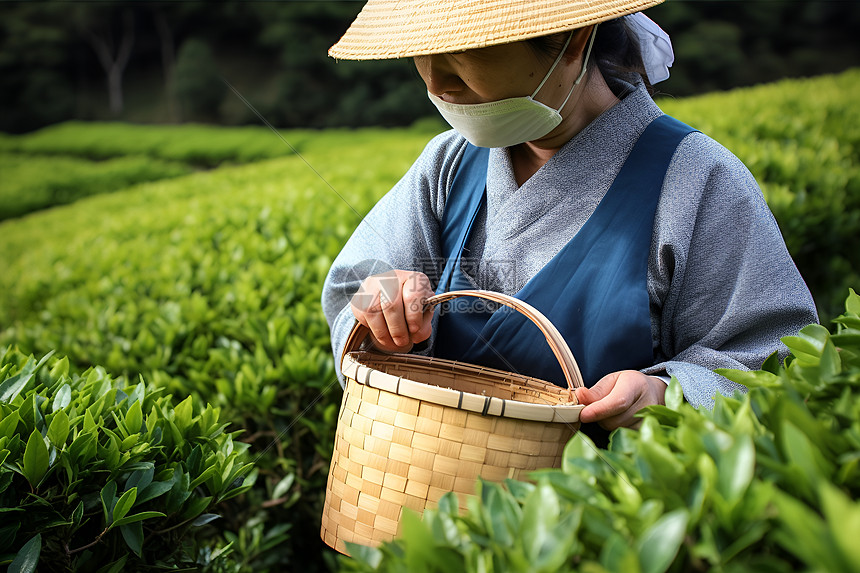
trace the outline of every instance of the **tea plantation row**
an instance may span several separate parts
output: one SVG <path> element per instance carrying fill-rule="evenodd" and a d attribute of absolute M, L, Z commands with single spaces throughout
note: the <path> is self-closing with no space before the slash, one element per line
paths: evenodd
<path fill-rule="evenodd" d="M 379 132 L 370 130 L 348 135 L 326 133 L 304 147 L 302 157 L 325 177 L 325 182 L 296 155 L 145 184 L 125 191 L 90 197 L 71 205 L 0 223 L 0 325 L 0 347 L 9 343 L 41 356 L 50 348 L 68 356 L 72 374 L 96 365 L 135 384 L 139 376 L 178 402 L 191 395 L 195 404 L 219 407 L 222 420 L 248 445 L 259 476 L 253 488 L 218 511 L 225 517 L 206 526 L 219 532 L 209 545 L 233 540 L 231 570 L 252 571 L 324 568 L 318 525 L 340 391 L 334 376 L 328 333 L 319 305 L 321 283 L 336 253 L 382 188 L 390 187 L 419 152 L 429 137 L 426 131 Z M 284 145 L 271 133 L 266 134 L 272 145 Z M 15 483 L 29 491 L 29 484 L 19 476 Z M 29 538 L 22 532 L 16 538 L 17 545 Z"/>
<path fill-rule="evenodd" d="M 68 380 L 97 365 L 120 379 L 114 398 L 123 413 L 135 402 L 122 396 L 142 378 L 151 388 L 172 396 L 174 406 L 190 395 L 201 416 L 204 403 L 220 409 L 220 419 L 247 444 L 256 469 L 254 485 L 213 511 L 224 515 L 198 531 L 198 542 L 186 557 L 216 571 L 322 570 L 334 560 L 318 539 L 320 511 L 340 391 L 334 378 L 327 329 L 319 305 L 320 286 L 330 263 L 362 216 L 408 167 L 432 133 L 426 129 L 285 134 L 301 157 L 268 131 L 255 132 L 253 148 L 284 156 L 164 179 L 81 200 L 72 205 L 0 223 L 0 348 L 10 344 L 41 357 L 53 350 L 68 357 Z M 677 101 L 659 100 L 666 111 L 722 141 L 745 161 L 758 178 L 825 316 L 836 316 L 849 286 L 859 284 L 860 190 L 860 118 L 851 96 L 860 86 L 860 72 Z M 187 148 L 171 153 L 169 144 L 147 144 L 138 125 L 64 125 L 28 136 L 0 138 L 0 161 L 17 161 L 22 154 L 40 161 L 54 153 L 84 161 L 129 153 L 195 169 L 194 145 L 205 155 L 235 132 L 212 130 L 202 139 L 177 137 Z M 613 545 L 619 563 L 633 559 L 622 550 L 680 504 L 642 504 L 643 517 Z M 62 378 L 42 377 L 42 386 L 30 388 L 35 409 L 49 410 Z M 661 432 L 677 420 L 701 430 L 696 413 L 683 411 L 680 417 L 660 411 L 652 424 Z M 32 537 L 22 532 L 0 533 L 0 554 L 11 555 Z M 703 565 L 722 566 L 707 551 L 724 551 L 720 538 L 704 550 L 686 551 Z M 144 557 L 152 564 L 156 555 L 147 553 L 149 535 L 164 528 L 142 520 Z M 858 464 L 853 444 L 824 466 Z M 723 523 L 723 529 L 685 529 L 689 535 L 727 535 L 732 529 Z M 11 492 L 30 491 L 25 475 L 19 473 L 11 478 Z M 512 486 L 517 502 L 504 502 L 511 512 L 531 488 Z M 655 473 L 641 476 L 646 488 L 662 488 Z M 131 491 L 130 475 L 122 475 L 116 494 Z M 189 455 L 169 462 L 188 474 Z M 753 548 L 757 530 L 774 524 L 768 520 L 746 533 Z M 630 517 L 614 513 L 604 517 L 617 525 Z M 28 186 L 38 188 L 39 172 L 30 170 Z M 102 511 L 91 497 L 86 511 Z M 723 442 L 708 455 L 722 457 Z M 565 551 L 575 552 L 580 541 L 571 541 Z M 852 484 L 857 472 L 841 470 Z M 122 564 L 130 572 L 140 564 L 136 561 Z M 839 388 L 851 398 L 857 387 Z M 589 539 L 609 533 L 589 530 Z M 68 521 L 76 506 L 66 503 Z M 553 499 L 544 487 L 540 499 Z M 63 475 L 51 464 L 49 475 Z M 710 498 L 711 485 L 699 493 Z M 56 368 L 53 357 L 43 369 Z M 688 514 L 683 527 L 696 521 Z"/>
<path fill-rule="evenodd" d="M 184 175 L 196 170 L 286 156 L 300 151 L 309 139 L 340 139 L 335 130 L 323 135 L 311 131 L 291 130 L 285 143 L 264 127 L 223 128 L 199 125 L 131 125 L 115 123 L 85 123 L 73 121 L 48 127 L 28 135 L 18 136 L 0 135 L 0 170 L 5 176 L 0 192 L 0 221 L 34 211 L 72 202 L 90 195 L 120 190 L 134 184 Z"/>

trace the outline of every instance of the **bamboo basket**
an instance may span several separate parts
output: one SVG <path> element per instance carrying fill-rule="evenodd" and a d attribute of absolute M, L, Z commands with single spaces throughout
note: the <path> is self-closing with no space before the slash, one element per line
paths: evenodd
<path fill-rule="evenodd" d="M 462 296 L 476 297 L 504 304 L 524 314 L 540 328 L 565 373 L 568 389 L 528 376 L 442 359 L 406 354 L 390 354 L 358 350 L 370 331 L 359 323 L 350 334 L 341 359 L 346 386 L 340 410 L 322 518 L 321 536 L 326 544 L 347 555 L 346 542 L 375 546 L 396 536 L 404 507 L 419 513 L 432 506 L 448 491 L 456 492 L 462 509 L 468 496 L 474 494 L 477 476 L 487 480 L 526 479 L 532 470 L 560 466 L 563 448 L 579 426 L 579 413 L 584 406 L 576 404 L 574 389 L 583 385 L 578 365 L 562 336 L 544 316 L 525 302 L 496 292 L 463 290 L 436 295 L 428 300 L 428 307 Z"/>

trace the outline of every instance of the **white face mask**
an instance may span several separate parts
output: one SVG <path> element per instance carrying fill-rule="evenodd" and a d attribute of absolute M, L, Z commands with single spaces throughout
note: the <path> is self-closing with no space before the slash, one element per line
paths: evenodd
<path fill-rule="evenodd" d="M 596 27 L 592 32 L 584 58 L 581 71 L 560 107 L 556 110 L 534 99 L 564 55 L 573 33 L 568 38 L 558 57 L 531 96 L 524 96 L 477 104 L 457 104 L 444 101 L 428 92 L 428 96 L 448 123 L 471 143 L 479 147 L 509 147 L 545 136 L 561 123 L 562 119 L 560 112 L 585 74 L 587 62 L 596 32 Z"/>

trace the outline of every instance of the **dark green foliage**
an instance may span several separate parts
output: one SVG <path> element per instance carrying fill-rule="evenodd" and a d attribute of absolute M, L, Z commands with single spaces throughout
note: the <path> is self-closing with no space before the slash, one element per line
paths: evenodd
<path fill-rule="evenodd" d="M 360 126 L 388 127 L 409 125 L 419 118 L 435 114 L 435 110 L 426 97 L 426 90 L 409 59 L 365 62 L 355 61 L 336 61 L 328 57 L 327 50 L 339 38 L 360 8 L 360 4 L 345 2 L 301 2 L 288 7 L 271 3 L 254 6 L 254 11 L 263 29 L 258 39 L 278 58 L 271 71 L 275 97 L 263 104 L 264 116 L 276 125 L 317 127 Z"/>
<path fill-rule="evenodd" d="M 411 515 L 404 520 L 402 537 L 376 550 L 352 546 L 356 559 L 340 561 L 344 571 L 524 571 L 651 572 L 676 571 L 807 571 L 850 572 L 860 570 L 860 501 L 860 302 L 860 297 L 852 291 L 834 334 L 815 324 L 784 340 L 793 353 L 783 366 L 772 356 L 760 371 L 721 371 L 726 376 L 750 387 L 749 393 L 728 398 L 718 396 L 713 410 L 697 410 L 684 402 L 677 380 L 669 386 L 665 405 L 644 409 L 641 430 L 615 430 L 607 450 L 598 450 L 586 436 L 577 433 L 567 445 L 561 469 L 535 472 L 535 482 L 481 483 L 462 516 L 452 493 L 420 520 Z"/>
<path fill-rule="evenodd" d="M 183 43 L 177 55 L 173 84 L 174 93 L 180 105 L 181 114 L 184 119 L 197 120 L 213 120 L 217 118 L 219 107 L 227 88 L 221 79 L 217 64 L 209 46 L 203 39 L 191 38 Z"/>
<path fill-rule="evenodd" d="M 3 16 L 0 20 L 0 99 L 0 106 L 4 111 L 0 116 L 0 131 L 20 132 L 67 119 L 75 115 L 75 101 L 73 67 L 68 64 L 73 53 L 74 36 L 68 25 L 69 7 L 54 3 L 50 5 L 23 4 L 13 7 L 7 5 L 3 7 Z"/>
<path fill-rule="evenodd" d="M 170 78 L 192 84 L 198 97 L 187 103 L 202 104 L 210 118 L 232 124 L 256 121 L 230 93 L 202 89 L 207 83 L 193 66 L 180 73 L 179 62 L 189 56 L 181 53 L 190 39 L 208 43 L 220 71 L 276 125 L 283 127 L 404 126 L 435 112 L 410 61 L 337 62 L 327 56 L 327 49 L 336 42 L 365 3 L 359 1 L 243 2 L 237 0 L 217 2 L 73 2 L 5 3 L 0 26 L 0 106 L 5 112 L 0 118 L 0 131 L 23 132 L 68 119 L 118 119 L 149 122 L 176 121 Z M 855 40 L 860 16 L 857 2 L 771 0 L 766 2 L 686 1 L 670 0 L 646 12 L 671 34 L 676 56 L 671 78 L 657 87 L 676 97 L 794 77 L 840 72 L 860 63 L 860 44 Z M 134 45 L 123 75 L 124 112 L 119 118 L 110 114 L 104 70 L 92 46 L 92 33 L 118 46 L 127 14 L 133 15 Z M 200 55 L 189 59 L 201 63 Z"/>
<path fill-rule="evenodd" d="M 799 3 L 793 0 L 739 3 L 722 0 L 687 1 L 669 0 L 645 12 L 671 35 L 675 56 L 670 79 L 658 85 L 658 90 L 676 97 L 772 82 L 785 78 L 797 78 L 837 72 L 857 65 L 860 49 L 853 36 L 860 19 L 860 11 L 856 3 L 820 1 Z"/>
<path fill-rule="evenodd" d="M 69 359 L 52 359 L 50 354 L 38 361 L 7 347 L 0 350 L 0 512 L 9 517 L 0 526 L 0 563 L 11 563 L 10 571 L 32 571 L 37 562 L 41 571 L 147 571 L 197 563 L 198 557 L 192 541 L 199 528 L 217 518 L 217 505 L 248 490 L 254 482 L 243 454 L 248 445 L 234 442 L 234 434 L 227 433 L 218 409 L 208 406 L 195 412 L 191 397 L 174 406 L 162 390 L 143 383 L 129 385 L 114 379 L 98 366 L 79 374 L 69 373 Z"/>

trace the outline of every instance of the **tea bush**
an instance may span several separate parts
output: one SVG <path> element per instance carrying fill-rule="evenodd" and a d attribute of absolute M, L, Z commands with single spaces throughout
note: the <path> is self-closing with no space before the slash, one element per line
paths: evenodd
<path fill-rule="evenodd" d="M 0 188 L 0 221 L 49 207 L 71 203 L 86 196 L 123 189 L 137 183 L 179 176 L 190 173 L 192 169 L 184 164 L 139 156 L 130 156 L 95 162 L 83 159 L 61 156 L 51 157 L 0 153 L 0 170 L 3 174 L 4 182 Z"/>
<path fill-rule="evenodd" d="M 139 155 L 213 168 L 225 162 L 244 163 L 288 155 L 293 152 L 276 139 L 267 128 L 260 126 L 238 127 L 222 127 L 190 124 L 178 125 L 138 125 L 132 124 L 70 121 L 46 127 L 32 133 L 21 135 L 6 135 L 0 139 L 0 151 L 34 155 L 61 155 L 76 156 L 96 160 L 133 155 Z M 298 146 L 311 131 L 291 131 L 289 141 Z"/>
<path fill-rule="evenodd" d="M 750 387 L 749 393 L 728 398 L 718 396 L 713 411 L 697 410 L 684 402 L 679 384 L 674 380 L 667 391 L 666 405 L 645 408 L 640 431 L 621 429 L 612 433 L 608 450 L 598 450 L 586 436 L 576 433 L 565 448 L 562 468 L 535 472 L 535 484 L 508 480 L 504 485 L 482 482 L 462 515 L 452 492 L 421 520 L 411 514 L 404 519 L 401 537 L 376 549 L 349 545 L 356 559 L 340 559 L 343 571 L 473 572 L 506 571 L 539 572 L 559 571 L 655 573 L 667 571 L 806 571 L 851 572 L 860 570 L 860 400 L 860 297 L 852 291 L 834 334 L 820 325 L 811 325 L 785 340 L 793 355 L 781 366 L 773 355 L 760 371 L 720 371 L 725 375 Z"/>
<path fill-rule="evenodd" d="M 190 396 L 174 407 L 161 388 L 119 382 L 97 366 L 80 374 L 70 373 L 68 358 L 50 360 L 50 353 L 38 362 L 10 348 L 1 348 L 0 359 L 0 509 L 9 519 L 0 526 L 0 561 L 16 572 L 49 571 L 147 571 L 197 563 L 198 556 L 193 543 L 194 530 L 218 518 L 217 505 L 249 489 L 254 479 L 248 476 L 251 467 L 244 454 L 248 445 L 234 442 L 234 434 L 227 433 L 218 409 L 208 405 L 197 413 Z"/>
<path fill-rule="evenodd" d="M 257 485 L 232 505 L 215 525 L 233 535 L 233 557 L 244 571 L 323 568 L 318 528 L 306 526 L 319 520 L 340 391 L 334 374 L 328 330 L 320 306 L 320 292 L 326 272 L 362 213 L 371 207 L 380 188 L 391 186 L 427 142 L 426 132 L 404 132 L 397 138 L 386 132 L 367 131 L 345 136 L 331 133 L 306 146 L 305 157 L 325 178 L 325 183 L 296 156 L 151 183 L 121 192 L 89 198 L 66 207 L 0 225 L 0 340 L 40 354 L 54 348 L 69 356 L 71 369 L 81 371 L 95 364 L 134 380 L 139 375 L 181 400 L 188 395 L 217 407 L 251 447 L 260 476 Z M 358 174 L 353 165 L 365 166 Z"/>

